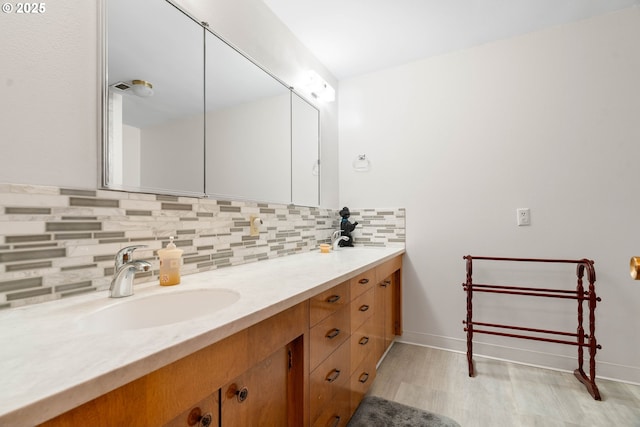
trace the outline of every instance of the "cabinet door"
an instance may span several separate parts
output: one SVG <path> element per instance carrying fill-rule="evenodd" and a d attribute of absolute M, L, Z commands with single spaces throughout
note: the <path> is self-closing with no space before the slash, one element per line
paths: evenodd
<path fill-rule="evenodd" d="M 394 274 L 382 281 L 381 285 L 384 290 L 384 349 L 386 350 L 394 339 L 396 334 L 396 327 L 397 313 L 396 309 L 398 292 L 397 291 L 397 284 L 396 275 Z"/>
<path fill-rule="evenodd" d="M 400 271 L 397 271 L 380 281 L 376 287 L 374 298 L 374 321 L 375 327 L 374 338 L 376 342 L 374 346 L 374 350 L 379 360 L 390 345 L 396 336 L 402 334 L 401 323 L 401 305 L 400 282 L 399 277 Z"/>
<path fill-rule="evenodd" d="M 288 417 L 289 351 L 288 347 L 283 347 L 222 388 L 221 405 L 221 427 L 272 426 L 288 426 Z"/>

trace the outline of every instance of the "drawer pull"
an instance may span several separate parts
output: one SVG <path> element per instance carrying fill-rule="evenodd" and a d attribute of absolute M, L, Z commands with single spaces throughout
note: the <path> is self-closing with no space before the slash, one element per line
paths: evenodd
<path fill-rule="evenodd" d="M 364 285 L 369 283 L 369 279 L 368 278 L 364 278 L 359 280 L 359 284 Z"/>
<path fill-rule="evenodd" d="M 359 344 L 362 345 L 366 345 L 369 341 L 369 337 L 365 336 L 363 337 L 359 340 Z"/>
<path fill-rule="evenodd" d="M 335 338 L 336 337 L 341 333 L 340 329 L 336 328 L 334 328 L 326 334 L 326 338 L 331 339 Z"/>
<path fill-rule="evenodd" d="M 334 415 L 332 427 L 337 427 L 340 423 L 341 417 L 337 415 L 335 417 Z"/>
<path fill-rule="evenodd" d="M 364 312 L 369 311 L 367 310 L 371 307 L 370 306 L 365 304 L 366 305 L 363 305 L 359 307 L 359 311 Z"/>
<path fill-rule="evenodd" d="M 367 372 L 365 372 L 359 377 L 358 381 L 364 384 L 365 383 L 368 381 L 369 375 Z"/>
<path fill-rule="evenodd" d="M 326 302 L 331 303 L 335 303 L 339 301 L 341 297 L 339 296 L 341 295 L 332 295 L 326 299 Z"/>
<path fill-rule="evenodd" d="M 385 288 L 391 284 L 391 281 L 390 280 L 386 280 L 382 282 L 381 281 L 380 286 Z"/>
<path fill-rule="evenodd" d="M 330 382 L 334 382 L 340 375 L 341 371 L 337 369 L 333 369 L 328 375 L 327 374 L 326 381 Z"/>

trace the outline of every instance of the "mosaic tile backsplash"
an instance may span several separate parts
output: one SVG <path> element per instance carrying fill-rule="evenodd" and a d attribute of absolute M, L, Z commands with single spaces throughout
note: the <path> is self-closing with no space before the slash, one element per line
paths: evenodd
<path fill-rule="evenodd" d="M 0 184 L 0 309 L 53 300 L 89 292 L 108 289 L 113 275 L 114 254 L 121 248 L 131 245 L 148 245 L 134 253 L 134 258 L 148 260 L 153 266 L 151 271 L 137 274 L 135 284 L 157 280 L 159 264 L 156 251 L 167 244 L 170 236 L 175 236 L 175 242 L 183 251 L 182 275 L 315 250 L 319 244 L 329 242 L 331 233 L 339 227 L 339 210 L 278 204 L 191 198 L 100 190 L 83 190 L 16 184 Z M 405 246 L 405 209 L 351 209 L 351 220 L 360 222 L 353 234 L 356 245 L 379 246 Z M 249 236 L 249 215 L 257 215 L 264 221 L 258 237 Z"/>

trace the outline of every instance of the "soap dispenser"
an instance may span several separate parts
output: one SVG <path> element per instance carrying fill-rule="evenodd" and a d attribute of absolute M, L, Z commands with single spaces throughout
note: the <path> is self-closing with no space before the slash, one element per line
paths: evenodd
<path fill-rule="evenodd" d="M 165 286 L 176 285 L 180 283 L 180 268 L 182 261 L 181 257 L 184 250 L 177 248 L 173 241 L 174 237 L 170 235 L 170 241 L 164 249 L 159 249 L 157 252 L 159 257 L 160 263 L 159 279 L 160 285 Z"/>

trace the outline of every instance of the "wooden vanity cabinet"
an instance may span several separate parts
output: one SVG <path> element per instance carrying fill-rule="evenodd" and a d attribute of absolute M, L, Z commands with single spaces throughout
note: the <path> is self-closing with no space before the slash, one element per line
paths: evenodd
<path fill-rule="evenodd" d="M 264 402 L 260 397 L 266 388 L 269 401 L 286 402 L 286 416 L 289 422 L 282 425 L 305 425 L 305 403 L 308 398 L 306 383 L 308 376 L 304 359 L 304 336 L 308 334 L 308 303 L 304 302 L 281 312 L 259 323 L 103 395 L 42 424 L 46 426 L 66 426 L 73 427 L 81 425 L 102 426 L 193 426 L 199 423 L 189 424 L 188 414 L 194 407 L 194 402 L 208 402 L 220 393 L 221 388 L 236 381 L 245 381 L 256 389 L 257 403 L 249 412 L 261 410 Z M 268 387 L 254 378 L 262 376 L 269 372 L 269 379 L 278 378 L 279 387 Z M 210 405 L 201 408 L 201 412 L 207 412 Z M 241 410 L 246 412 L 251 400 Z M 220 407 L 225 408 L 225 402 L 220 401 Z M 275 367 L 274 372 L 270 371 L 271 366 Z M 219 420 L 222 427 L 225 420 Z"/>
<path fill-rule="evenodd" d="M 42 424 L 46 426 L 120 426 L 221 427 L 270 425 L 279 426 L 345 426 L 376 376 L 376 365 L 396 335 L 402 334 L 401 313 L 401 276 L 402 256 L 397 256 L 301 303 L 84 404 Z"/>

